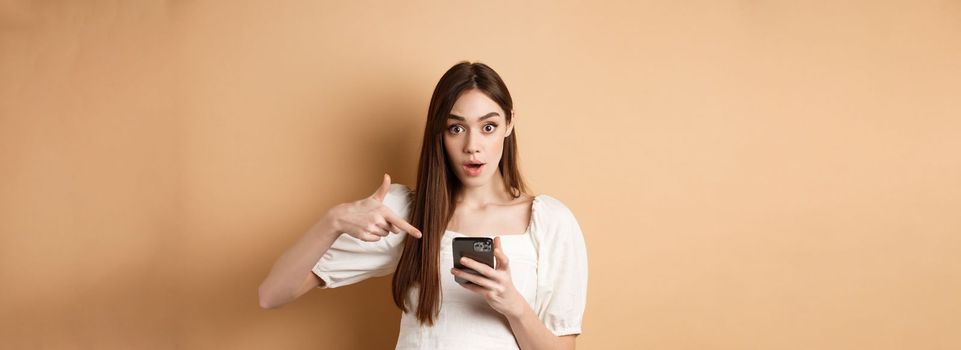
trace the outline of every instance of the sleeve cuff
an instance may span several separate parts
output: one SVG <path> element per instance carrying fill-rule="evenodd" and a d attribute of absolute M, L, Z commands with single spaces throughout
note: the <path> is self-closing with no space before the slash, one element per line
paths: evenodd
<path fill-rule="evenodd" d="M 324 282 L 316 287 L 317 288 L 324 289 L 331 288 L 332 280 L 326 272 L 319 270 L 316 266 L 312 269 L 312 273 L 322 280 Z"/>
<path fill-rule="evenodd" d="M 553 335 L 557 336 L 574 335 L 581 334 L 581 327 L 570 327 L 566 328 L 562 328 L 554 330 L 554 329 L 550 330 L 555 334 Z"/>

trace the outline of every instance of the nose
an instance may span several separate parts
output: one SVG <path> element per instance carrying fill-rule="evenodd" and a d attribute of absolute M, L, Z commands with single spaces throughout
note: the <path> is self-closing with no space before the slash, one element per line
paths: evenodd
<path fill-rule="evenodd" d="M 475 135 L 473 131 L 467 133 L 466 138 L 464 149 L 464 153 L 469 154 L 478 153 L 481 149 L 481 139 L 480 135 Z"/>

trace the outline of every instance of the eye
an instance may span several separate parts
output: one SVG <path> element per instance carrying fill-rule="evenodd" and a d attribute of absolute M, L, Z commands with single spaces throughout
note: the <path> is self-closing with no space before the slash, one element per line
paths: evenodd
<path fill-rule="evenodd" d="M 496 129 L 497 125 L 496 123 L 489 123 L 491 124 L 486 124 L 484 127 L 485 132 L 491 133 L 492 132 Z"/>
<path fill-rule="evenodd" d="M 448 128 L 448 131 L 454 134 L 456 134 L 462 131 L 463 129 L 464 128 L 460 125 L 453 125 Z"/>

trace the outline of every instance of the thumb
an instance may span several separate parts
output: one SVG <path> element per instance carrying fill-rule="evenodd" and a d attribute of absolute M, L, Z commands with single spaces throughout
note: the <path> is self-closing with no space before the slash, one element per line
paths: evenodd
<path fill-rule="evenodd" d="M 372 198 L 382 202 L 388 193 L 391 182 L 390 176 L 385 173 L 382 184 L 372 196 Z"/>

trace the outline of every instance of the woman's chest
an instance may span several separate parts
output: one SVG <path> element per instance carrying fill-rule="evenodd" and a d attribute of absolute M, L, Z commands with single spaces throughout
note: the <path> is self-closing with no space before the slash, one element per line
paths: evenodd
<path fill-rule="evenodd" d="M 472 236 L 515 235 L 520 235 L 526 232 L 530 223 L 532 210 L 524 205 L 509 206 L 492 208 L 480 210 L 476 209 L 456 208 L 446 229 Z"/>
<path fill-rule="evenodd" d="M 519 293 L 532 305 L 536 294 L 537 266 L 537 253 L 529 234 L 501 236 L 501 246 L 508 259 L 512 283 Z M 450 272 L 453 267 L 452 239 L 465 235 L 448 231 L 441 242 L 439 261 L 441 275 L 441 286 L 444 291 L 444 298 L 450 301 L 473 303 L 485 303 L 482 297 L 458 284 Z"/>

